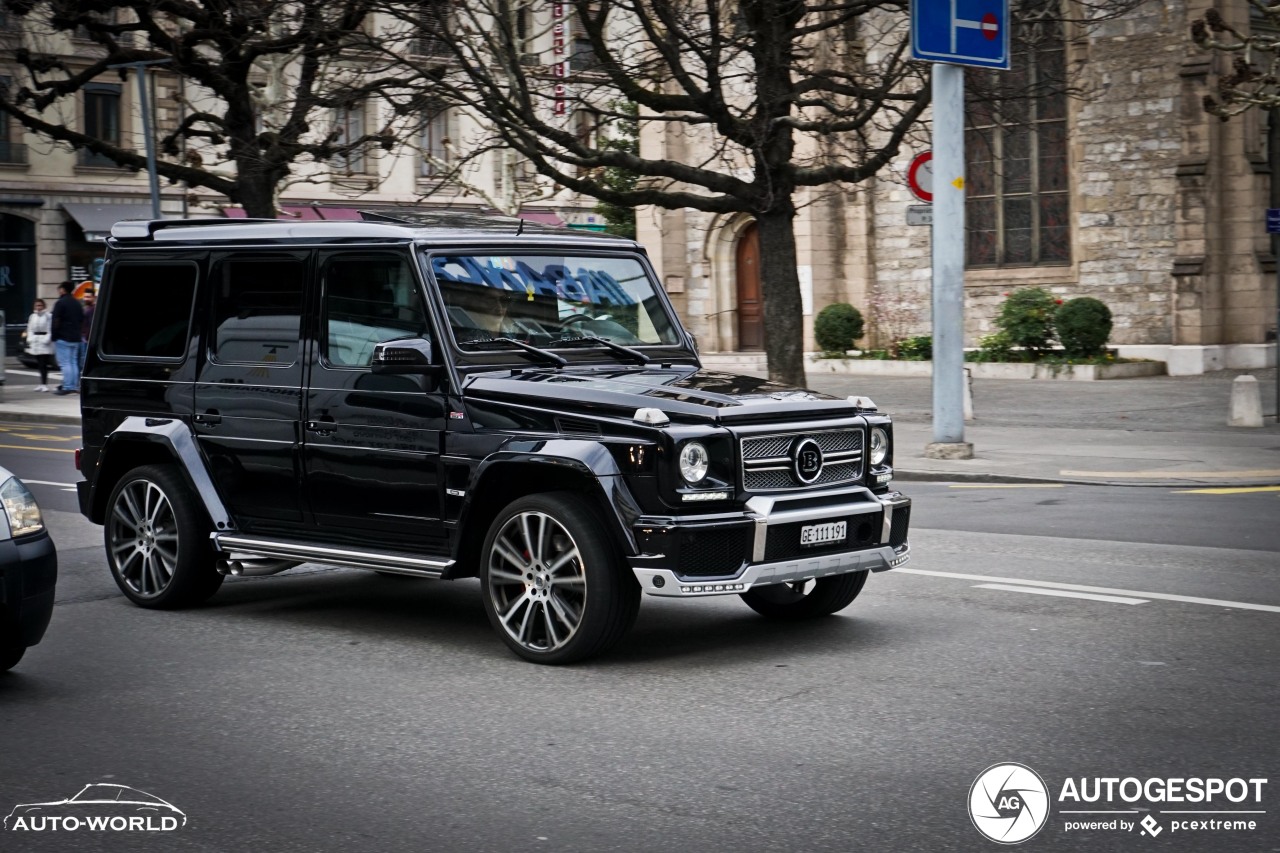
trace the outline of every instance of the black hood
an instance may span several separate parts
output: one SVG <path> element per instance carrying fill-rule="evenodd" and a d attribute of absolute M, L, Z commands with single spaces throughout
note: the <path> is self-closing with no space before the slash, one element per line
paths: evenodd
<path fill-rule="evenodd" d="M 648 367 L 630 368 L 587 368 L 554 370 L 530 369 L 472 374 L 463 385 L 467 398 L 527 403 L 540 400 L 561 411 L 630 416 L 637 408 L 654 408 L 664 411 L 673 421 L 702 422 L 730 422 L 784 420 L 798 417 L 847 417 L 856 413 L 855 407 L 847 400 L 758 378 L 677 366 L 662 368 Z"/>

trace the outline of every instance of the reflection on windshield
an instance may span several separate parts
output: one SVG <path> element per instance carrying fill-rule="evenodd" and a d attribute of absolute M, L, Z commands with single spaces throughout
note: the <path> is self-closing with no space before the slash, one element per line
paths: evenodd
<path fill-rule="evenodd" d="M 636 258 L 545 255 L 439 255 L 431 257 L 428 264 L 445 302 L 452 331 L 460 346 L 504 336 L 536 346 L 554 348 L 557 341 L 597 337 L 628 346 L 678 343 L 676 332 L 643 266 Z"/>

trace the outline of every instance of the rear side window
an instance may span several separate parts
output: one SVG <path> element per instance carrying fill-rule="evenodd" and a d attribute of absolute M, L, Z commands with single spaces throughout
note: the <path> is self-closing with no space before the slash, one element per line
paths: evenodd
<path fill-rule="evenodd" d="M 99 348 L 104 356 L 181 360 L 186 351 L 198 272 L 196 265 L 191 263 L 168 263 L 164 264 L 117 262 L 108 287 L 104 289 L 104 319 Z"/>
<path fill-rule="evenodd" d="M 306 269 L 302 261 L 295 259 L 246 258 L 222 261 L 215 275 L 214 321 L 216 331 L 213 354 L 219 363 L 246 363 L 281 366 L 290 365 L 297 361 L 302 300 Z"/>

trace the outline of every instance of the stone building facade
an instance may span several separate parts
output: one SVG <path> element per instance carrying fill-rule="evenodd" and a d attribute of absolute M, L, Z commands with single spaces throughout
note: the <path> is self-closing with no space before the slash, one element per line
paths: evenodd
<path fill-rule="evenodd" d="M 994 330 L 993 319 L 1006 293 L 1024 286 L 1042 286 L 1063 299 L 1092 295 L 1107 304 L 1115 317 L 1111 341 L 1125 355 L 1167 360 L 1171 374 L 1274 364 L 1277 284 L 1274 259 L 1264 221 L 1271 179 L 1265 147 L 1265 115 L 1250 113 L 1225 123 L 1203 111 L 1202 102 L 1226 61 L 1198 50 L 1189 40 L 1189 27 L 1211 4 L 1205 0 L 1143 4 L 1128 15 L 1081 30 L 1069 27 L 1061 33 L 1065 75 L 1075 94 L 1065 100 L 1065 214 L 1054 237 L 1068 242 L 1042 263 L 1012 256 L 1000 263 L 975 264 L 975 235 L 971 233 L 965 291 L 966 347 Z M 850 301 L 869 318 L 869 344 L 884 347 L 891 339 L 930 332 L 930 228 L 907 224 L 907 207 L 918 204 L 905 179 L 913 157 L 928 147 L 924 133 L 888 169 L 857 187 L 830 190 L 805 199 L 797 224 L 800 275 L 805 301 L 807 349 L 812 349 L 812 318 L 826 303 Z M 648 244 L 673 297 L 704 352 L 745 352 L 739 308 L 739 247 L 750 226 L 749 218 L 649 209 L 639 216 L 639 239 Z M 982 227 L 975 197 L 982 153 L 969 133 L 969 229 Z M 1214 4 L 1235 23 L 1248 26 L 1247 0 Z M 996 154 L 993 170 L 1009 183 L 1020 166 Z M 643 144 L 679 158 L 671 140 L 649 138 Z M 1044 156 L 1050 136 L 1042 134 L 1029 156 Z M 1030 198 L 1043 214 L 1052 207 L 1033 192 Z"/>

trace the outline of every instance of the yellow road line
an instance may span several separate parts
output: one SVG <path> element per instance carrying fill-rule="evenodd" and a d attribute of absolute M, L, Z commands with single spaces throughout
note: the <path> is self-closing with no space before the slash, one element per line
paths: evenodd
<path fill-rule="evenodd" d="M 1269 492 L 1280 492 L 1280 486 L 1267 486 L 1263 487 L 1244 487 L 1234 488 L 1228 487 L 1185 490 L 1174 491 L 1173 494 L 1219 494 L 1217 495 Z"/>
<path fill-rule="evenodd" d="M 0 448 L 28 450 L 48 452 L 76 453 L 75 449 L 65 448 L 59 448 L 37 447 L 17 445 L 0 444 Z"/>
<path fill-rule="evenodd" d="M 1095 471 L 1061 470 L 1060 476 L 1089 477 L 1121 479 L 1181 479 L 1185 478 L 1208 479 L 1233 479 L 1263 477 L 1280 477 L 1280 469 L 1254 469 L 1248 470 L 1197 472 L 1174 470 L 1152 471 Z"/>
<path fill-rule="evenodd" d="M 1029 488 L 1064 488 L 1065 484 L 994 484 L 950 484 L 948 488 L 959 489 L 1006 489 Z"/>

